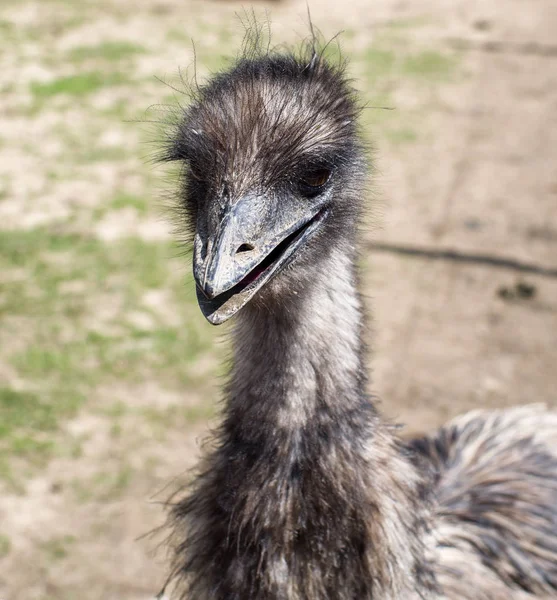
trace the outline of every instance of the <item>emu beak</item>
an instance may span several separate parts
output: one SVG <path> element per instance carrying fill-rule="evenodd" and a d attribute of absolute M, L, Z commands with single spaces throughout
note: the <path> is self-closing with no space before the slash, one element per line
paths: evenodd
<path fill-rule="evenodd" d="M 203 239 L 199 232 L 195 235 L 193 269 L 197 287 L 197 296 L 201 311 L 208 321 L 215 325 L 223 323 L 236 313 L 275 275 L 292 259 L 295 252 L 312 235 L 326 215 L 326 209 L 319 206 L 300 205 L 280 211 L 278 203 L 261 196 L 246 196 L 227 208 L 216 230 Z"/>

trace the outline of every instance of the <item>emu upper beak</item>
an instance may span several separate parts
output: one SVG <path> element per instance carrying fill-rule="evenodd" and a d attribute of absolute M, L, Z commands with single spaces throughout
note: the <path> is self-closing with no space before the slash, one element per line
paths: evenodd
<path fill-rule="evenodd" d="M 263 286 L 287 264 L 297 250 L 311 235 L 325 217 L 326 210 L 322 207 L 299 203 L 279 211 L 279 204 L 265 197 L 251 195 L 242 198 L 234 204 L 228 207 L 216 230 L 203 239 L 199 232 L 195 236 L 193 267 L 197 288 L 197 297 L 202 312 L 209 322 L 215 325 L 225 322 L 246 304 Z"/>

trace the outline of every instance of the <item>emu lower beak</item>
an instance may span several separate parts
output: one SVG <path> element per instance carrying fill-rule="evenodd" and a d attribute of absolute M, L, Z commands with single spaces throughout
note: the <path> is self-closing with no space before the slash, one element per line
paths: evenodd
<path fill-rule="evenodd" d="M 210 323 L 218 325 L 226 321 L 242 308 L 258 291 L 290 262 L 296 252 L 315 231 L 325 216 L 326 210 L 319 207 L 299 206 L 296 211 L 288 210 L 281 214 L 264 197 L 244 197 L 229 207 L 216 232 L 204 241 L 198 233 L 195 238 L 193 269 L 197 287 L 197 297 L 201 311 Z M 283 213 L 289 213 L 287 223 Z"/>

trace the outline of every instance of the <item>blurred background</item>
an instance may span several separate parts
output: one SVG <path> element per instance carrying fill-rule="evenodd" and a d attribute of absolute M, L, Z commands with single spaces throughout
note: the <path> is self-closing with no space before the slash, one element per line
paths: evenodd
<path fill-rule="evenodd" d="M 164 522 L 163 501 L 177 478 L 196 462 L 200 442 L 216 413 L 227 337 L 204 322 L 196 306 L 188 259 L 175 244 L 162 207 L 173 173 L 151 163 L 157 130 L 139 121 L 158 117 L 149 106 L 185 100 L 158 78 L 180 86 L 178 67 L 192 67 L 194 39 L 200 81 L 235 57 L 245 31 L 235 14 L 251 6 L 226 0 L 0 0 L 0 599 L 5 600 L 148 600 L 159 590 L 165 575 L 165 551 L 156 549 L 159 538 L 140 537 Z M 342 31 L 339 42 L 356 85 L 371 108 L 364 112 L 365 131 L 375 148 L 371 215 L 363 260 L 365 293 L 373 316 L 370 326 L 372 388 L 388 417 L 406 424 L 407 433 L 427 431 L 465 410 L 530 402 L 557 403 L 557 5 L 551 0 L 486 2 L 478 0 L 313 0 L 310 5 L 313 20 L 327 39 Z M 254 4 L 262 19 L 269 9 L 273 42 L 295 44 L 308 35 L 305 0 Z"/>

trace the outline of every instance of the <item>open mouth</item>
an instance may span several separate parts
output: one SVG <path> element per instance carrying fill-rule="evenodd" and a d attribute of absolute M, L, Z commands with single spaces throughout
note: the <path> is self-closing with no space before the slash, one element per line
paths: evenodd
<path fill-rule="evenodd" d="M 286 264 L 293 255 L 294 251 L 302 245 L 316 229 L 326 215 L 327 209 L 323 208 L 311 218 L 289 234 L 258 264 L 233 287 L 212 299 L 207 299 L 201 290 L 197 287 L 197 295 L 202 312 L 209 321 L 215 325 L 223 323 L 244 306 L 263 285 Z"/>

